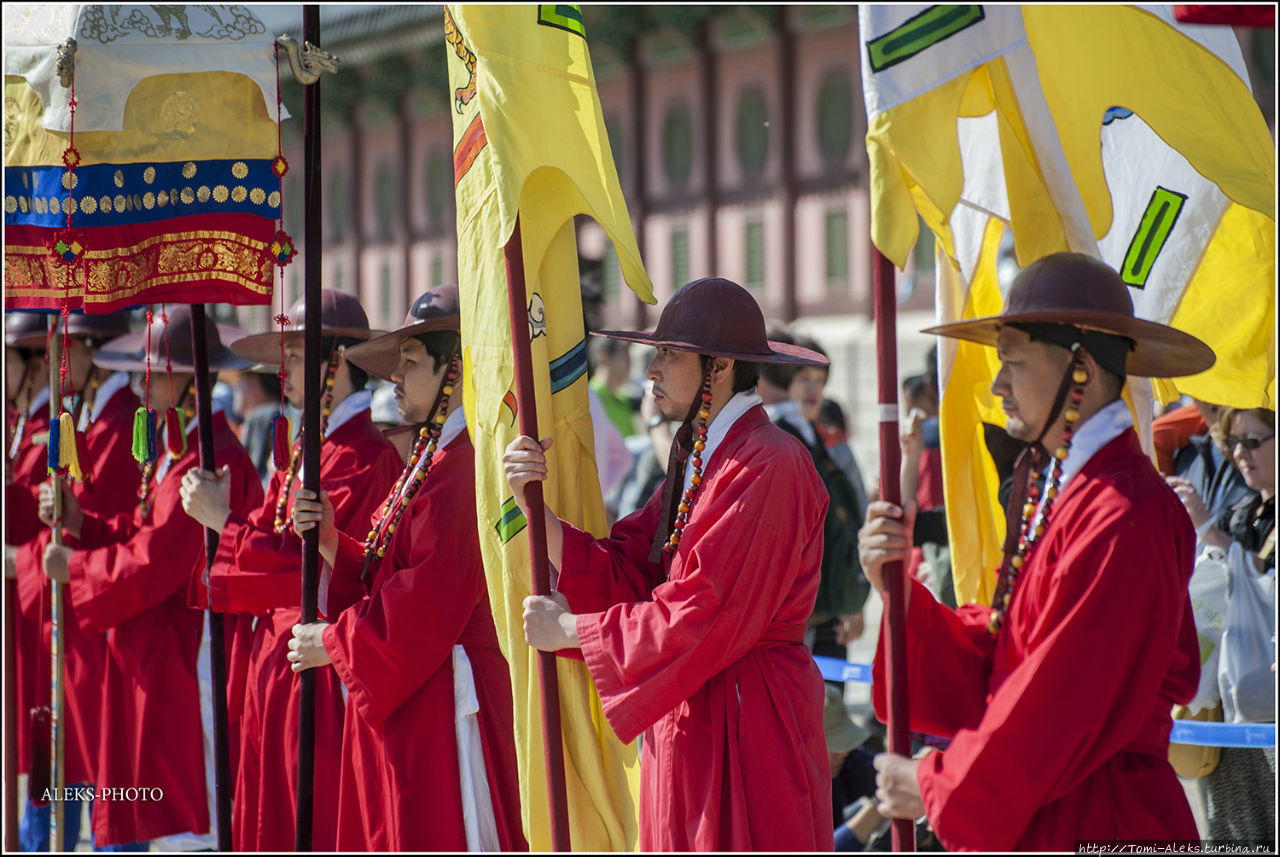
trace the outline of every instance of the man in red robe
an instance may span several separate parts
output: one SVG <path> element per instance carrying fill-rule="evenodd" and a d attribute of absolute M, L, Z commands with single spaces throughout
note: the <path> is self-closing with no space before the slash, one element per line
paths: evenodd
<path fill-rule="evenodd" d="M 37 681 L 52 668 L 47 655 L 41 656 L 40 624 L 20 610 L 17 597 L 19 581 L 17 549 L 39 537 L 43 527 L 38 514 L 38 487 L 47 477 L 47 446 L 49 427 L 49 369 L 46 352 L 47 315 L 22 311 L 6 313 L 6 404 L 8 408 L 5 485 L 6 607 L 12 611 L 15 656 L 14 699 L 5 702 L 16 707 L 15 732 L 19 773 L 28 773 L 28 803 L 20 823 L 19 844 L 25 850 L 48 849 L 48 808 L 34 801 L 50 785 L 49 710 L 37 702 Z M 44 578 L 38 567 L 24 569 L 22 577 L 32 574 Z"/>
<path fill-rule="evenodd" d="M 157 439 L 159 458 L 144 468 L 132 512 L 107 518 L 83 509 L 73 495 L 64 496 L 63 529 L 74 548 L 48 544 L 43 557 L 44 572 L 52 580 L 68 584 L 67 596 L 83 631 L 106 633 L 106 656 L 101 684 L 100 747 L 94 770 L 98 794 L 93 811 L 94 844 L 101 846 L 157 841 L 160 850 L 214 847 L 217 838 L 211 833 L 212 771 L 212 691 L 209 677 L 205 614 L 188 606 L 190 584 L 204 568 L 204 534 L 200 525 L 181 510 L 179 491 L 183 474 L 199 464 L 198 420 L 193 410 L 183 429 L 175 413 L 193 406 L 192 321 L 188 306 L 169 307 L 166 325 L 159 314 L 151 325 L 149 353 L 147 330 L 113 340 L 96 353 L 94 363 L 105 368 L 140 373 L 150 366 L 172 365 L 172 374 L 151 379 L 148 406 L 167 417 Z M 231 431 L 223 414 L 212 414 L 216 461 L 228 464 L 232 506 L 245 514 L 261 502 L 262 490 L 251 460 Z M 210 321 L 205 324 L 210 372 L 247 366 L 221 344 L 230 329 L 221 331 Z"/>
<path fill-rule="evenodd" d="M 233 813 L 233 845 L 241 851 L 291 850 L 295 844 L 300 686 L 286 658 L 293 626 L 301 620 L 302 542 L 291 527 L 293 496 L 301 484 L 302 437 L 298 437 L 288 466 L 272 475 L 263 504 L 248 517 L 231 511 L 226 480 L 204 470 L 190 470 L 183 478 L 182 500 L 185 510 L 205 526 L 221 532 L 218 551 L 210 571 L 209 600 L 215 612 L 258 615 L 249 646 Z M 357 530 L 367 522 L 401 470 L 400 456 L 372 423 L 366 373 L 346 360 L 345 349 L 370 337 L 367 316 L 354 295 L 324 289 L 321 299 L 322 377 L 320 481 L 331 500 L 338 528 Z M 345 702 L 341 682 L 332 671 L 322 671 L 316 680 L 315 709 L 313 848 L 328 852 L 336 847 L 337 802 Z M 305 307 L 301 299 L 290 311 L 291 323 L 283 337 L 285 395 L 294 408 L 303 409 Z M 247 336 L 230 344 L 235 355 L 265 365 L 279 365 L 282 344 L 280 333 Z M 347 586 L 361 586 L 357 574 Z"/>
<path fill-rule="evenodd" d="M 295 506 L 295 529 L 300 533 L 319 522 L 320 550 L 335 582 L 364 576 L 370 587 L 369 596 L 341 612 L 332 624 L 297 625 L 289 656 L 295 670 L 331 665 L 350 693 L 344 732 L 337 847 L 341 850 L 500 851 L 527 850 L 521 827 L 509 669 L 499 647 L 488 598 L 476 526 L 474 455 L 461 406 L 461 363 L 457 287 L 441 285 L 416 299 L 402 328 L 348 351 L 349 361 L 396 385 L 396 400 L 405 422 L 420 429 L 404 473 L 372 519 L 372 530 L 354 537 L 336 528 L 333 497 L 300 491 Z M 330 610 L 345 597 L 329 587 Z"/>
<path fill-rule="evenodd" d="M 79 460 L 84 480 L 63 483 L 83 508 L 103 517 L 129 512 L 134 502 L 138 468 L 130 453 L 130 434 L 138 400 L 131 390 L 127 373 L 111 371 L 92 365 L 93 354 L 105 340 L 129 333 L 128 317 L 124 314 L 90 315 L 74 313 L 67 316 L 64 339 L 61 326 L 58 335 L 65 347 L 68 393 L 76 393 L 71 409 L 78 434 Z M 101 684 L 106 638 L 100 633 L 83 631 L 64 592 L 61 633 L 64 644 L 65 742 L 63 778 L 68 785 L 83 785 L 95 782 L 93 764 L 98 754 Z M 44 550 L 51 540 L 50 518 L 43 518 L 41 533 L 18 550 L 15 560 L 18 571 L 18 603 L 28 621 L 41 623 L 42 631 L 35 680 L 38 706 L 51 707 L 51 583 L 41 570 Z M 80 801 L 68 801 L 63 815 L 68 837 L 78 834 Z M 19 347 L 44 350 L 45 333 L 35 331 L 17 342 Z M 42 507 L 52 508 L 52 480 L 46 480 L 40 487 Z"/>
<path fill-rule="evenodd" d="M 659 349 L 647 372 L 657 406 L 669 420 L 684 421 L 674 444 L 666 481 L 642 509 L 614 524 L 609 538 L 597 540 L 546 512 L 549 558 L 559 572 L 556 596 L 526 599 L 525 638 L 540 650 L 579 649 L 600 692 L 604 714 L 621 741 L 641 736 L 640 850 L 829 851 L 833 848 L 829 764 L 823 733 L 823 680 L 803 640 L 819 583 L 827 493 L 804 444 L 770 422 L 755 390 L 757 363 L 826 366 L 826 358 L 801 347 L 768 341 L 761 311 L 746 289 L 724 279 L 702 279 L 685 286 L 666 304 L 654 334 L 602 331 L 599 335 L 646 343 Z M 503 459 L 516 501 L 526 513 L 524 485 L 546 477 L 545 447 L 524 436 L 510 444 Z"/>
<path fill-rule="evenodd" d="M 1213 353 L 1201 342 L 1172 328 L 1135 318 L 1125 282 L 1104 263 L 1079 254 L 1061 253 L 1040 259 L 1017 276 L 1001 315 L 941 326 L 927 331 L 996 346 L 1002 364 L 991 391 L 1002 399 L 1009 435 L 1028 444 L 1016 467 L 1003 565 L 993 606 L 970 604 L 953 611 L 935 601 L 918 581 L 909 581 L 906 621 L 911 730 L 952 738 L 948 749 L 916 760 L 882 754 L 876 761 L 881 815 L 913 819 L 925 814 L 947 850 L 1075 850 L 1079 841 L 1199 840 L 1185 794 L 1167 760 L 1172 705 L 1189 701 L 1198 686 L 1199 650 L 1187 588 L 1193 565 L 1194 530 L 1178 499 L 1142 452 L 1121 392 L 1126 373 L 1163 378 L 1198 373 L 1213 365 Z M 902 560 L 910 546 L 912 511 L 881 502 L 872 505 L 859 539 L 863 566 L 879 589 L 883 562 Z M 873 677 L 874 703 L 882 719 L 886 708 L 885 664 L 878 654 Z M 1051 460 L 1043 490 L 1031 478 Z"/>

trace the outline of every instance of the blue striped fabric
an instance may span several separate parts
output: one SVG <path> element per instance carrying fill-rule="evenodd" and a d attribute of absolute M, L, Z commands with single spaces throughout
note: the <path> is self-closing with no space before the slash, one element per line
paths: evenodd
<path fill-rule="evenodd" d="M 76 201 L 71 224 L 76 227 L 112 227 L 151 222 L 185 216 L 215 214 L 255 214 L 271 220 L 279 217 L 279 182 L 271 169 L 271 159 L 231 159 L 223 160 L 153 163 L 84 165 L 76 168 L 74 192 L 63 186 L 68 172 L 63 166 L 5 167 L 5 224 L 57 228 L 65 226 L 67 198 L 73 194 Z"/>

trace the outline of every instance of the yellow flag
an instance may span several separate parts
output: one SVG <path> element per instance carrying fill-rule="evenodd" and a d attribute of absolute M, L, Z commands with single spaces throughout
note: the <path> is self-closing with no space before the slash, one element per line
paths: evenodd
<path fill-rule="evenodd" d="M 503 450 L 519 433 L 504 251 L 519 217 L 528 302 L 524 323 L 529 324 L 540 437 L 553 436 L 544 500 L 562 519 L 599 536 L 607 531 L 595 460 L 587 392 L 586 349 L 573 218 L 583 213 L 597 220 L 613 240 L 626 282 L 645 300 L 652 302 L 652 287 L 642 267 L 605 132 L 580 13 L 569 5 L 503 6 L 447 5 L 445 21 L 454 127 L 454 157 L 458 226 L 458 261 L 465 368 L 464 403 L 477 455 L 477 503 L 487 580 L 499 639 L 511 669 L 524 831 L 532 849 L 549 851 L 551 842 L 537 678 L 537 654 L 523 639 L 522 602 L 533 591 L 526 523 L 514 503 L 501 466 Z M 599 698 L 584 664 L 560 658 L 558 664 L 571 842 L 574 850 L 635 850 L 637 839 L 638 764 L 634 745 L 621 745 L 603 717 Z"/>
<path fill-rule="evenodd" d="M 1067 249 L 1101 258 L 1122 273 L 1138 316 L 1177 327 L 1208 342 L 1218 357 L 1212 370 L 1173 382 L 1132 379 L 1128 389 L 1140 432 L 1149 431 L 1151 398 L 1186 394 L 1221 405 L 1274 407 L 1275 147 L 1249 86 L 1238 44 L 1230 28 L 1179 25 L 1170 6 L 863 6 L 860 15 L 872 196 L 872 237 L 878 248 L 901 268 L 916 242 L 921 218 L 937 237 L 939 322 L 997 314 L 1004 300 L 996 273 L 1006 227 L 1019 264 Z M 996 366 L 989 351 L 947 342 L 940 348 L 941 426 L 945 494 L 958 602 L 988 601 L 1004 532 L 1003 513 L 995 499 L 995 472 L 983 448 L 981 421 L 1002 427 L 1005 420 L 988 391 Z"/>

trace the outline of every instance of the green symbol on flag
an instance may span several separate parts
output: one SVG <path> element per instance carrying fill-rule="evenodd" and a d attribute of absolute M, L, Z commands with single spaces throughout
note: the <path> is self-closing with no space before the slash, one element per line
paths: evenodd
<path fill-rule="evenodd" d="M 585 39 L 585 27 L 579 6 L 574 4 L 547 4 L 538 6 L 538 24 L 559 28 L 577 34 Z"/>
<path fill-rule="evenodd" d="M 526 519 L 516 504 L 513 496 L 504 502 L 501 508 L 502 516 L 495 526 L 501 542 L 505 545 L 516 535 L 526 528 Z"/>
<path fill-rule="evenodd" d="M 936 5 L 928 8 L 893 30 L 867 42 L 869 62 L 874 72 L 879 72 L 904 61 L 955 34 L 983 20 L 985 16 L 982 5 Z"/>
<path fill-rule="evenodd" d="M 1150 200 L 1126 254 L 1120 273 L 1124 282 L 1133 287 L 1143 288 L 1156 259 L 1169 237 L 1187 197 L 1158 185 Z"/>

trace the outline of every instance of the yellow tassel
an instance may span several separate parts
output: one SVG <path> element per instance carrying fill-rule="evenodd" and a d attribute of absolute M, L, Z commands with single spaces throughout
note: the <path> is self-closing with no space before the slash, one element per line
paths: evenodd
<path fill-rule="evenodd" d="M 64 469 L 77 481 L 83 481 L 76 446 L 76 432 L 73 418 L 70 413 L 65 412 L 60 415 L 59 460 L 60 469 Z"/>

